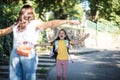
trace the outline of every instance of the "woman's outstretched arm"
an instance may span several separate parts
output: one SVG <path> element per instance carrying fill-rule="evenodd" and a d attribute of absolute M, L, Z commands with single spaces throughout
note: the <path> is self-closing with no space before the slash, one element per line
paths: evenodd
<path fill-rule="evenodd" d="M 63 24 L 68 24 L 66 23 L 72 24 L 76 24 L 77 25 L 81 23 L 77 20 L 51 20 L 53 21 L 43 22 L 37 25 L 37 29 L 42 29 L 49 28 L 53 28 Z"/>
<path fill-rule="evenodd" d="M 11 26 L 3 29 L 0 29 L 0 36 L 4 36 L 12 32 L 12 27 Z"/>

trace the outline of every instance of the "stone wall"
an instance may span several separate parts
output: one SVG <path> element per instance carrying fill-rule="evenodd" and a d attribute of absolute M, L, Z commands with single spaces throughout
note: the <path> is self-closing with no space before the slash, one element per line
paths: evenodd
<path fill-rule="evenodd" d="M 85 41 L 85 46 L 88 47 L 96 48 L 107 49 L 120 49 L 120 35 L 115 35 L 105 32 L 96 31 L 98 32 L 94 31 L 96 30 L 90 29 L 88 27 L 88 30 L 87 28 L 85 32 L 88 33 L 86 32 L 90 33 L 90 37 Z"/>

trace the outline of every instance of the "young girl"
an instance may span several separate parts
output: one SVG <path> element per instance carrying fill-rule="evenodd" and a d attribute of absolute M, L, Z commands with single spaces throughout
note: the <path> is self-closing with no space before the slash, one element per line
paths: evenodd
<path fill-rule="evenodd" d="M 36 46 L 42 45 L 43 46 L 50 46 L 55 45 L 55 50 L 57 50 L 58 56 L 57 54 L 56 60 L 56 64 L 57 76 L 57 80 L 61 80 L 61 77 L 63 79 L 62 80 L 66 80 L 66 76 L 68 65 L 68 48 L 71 43 L 71 45 L 75 45 L 79 44 L 87 38 L 89 37 L 89 34 L 84 34 L 86 35 L 82 38 L 76 41 L 71 41 L 68 36 L 65 30 L 64 29 L 60 29 L 62 30 L 59 30 L 57 38 L 52 42 L 51 43 L 43 44 L 37 44 Z M 61 75 L 61 70 L 62 72 L 62 77 Z"/>

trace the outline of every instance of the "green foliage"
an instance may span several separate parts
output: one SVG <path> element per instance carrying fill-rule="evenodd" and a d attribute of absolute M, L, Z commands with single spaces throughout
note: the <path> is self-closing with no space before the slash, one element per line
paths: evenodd
<path fill-rule="evenodd" d="M 42 73 L 47 73 L 48 70 L 45 68 L 43 67 L 37 72 Z"/>
<path fill-rule="evenodd" d="M 79 9 L 75 10 L 74 7 L 79 1 L 75 0 L 58 0 L 60 1 L 56 0 L 36 0 L 36 3 L 39 3 L 37 4 L 39 7 L 39 16 L 42 20 L 46 20 L 46 14 L 44 13 L 52 11 L 51 12 L 53 13 L 51 19 L 50 17 L 50 21 L 52 19 L 66 19 L 68 16 L 68 14 L 71 18 L 71 14 L 73 18 L 75 14 L 76 15 L 76 14 L 79 15 L 81 14 L 77 14 L 80 12 L 77 12 L 78 10 Z M 76 18 L 76 16 L 74 17 Z"/>
<path fill-rule="evenodd" d="M 43 43 L 47 43 L 48 41 L 46 36 L 46 32 L 44 31 L 40 31 L 39 36 L 39 38 L 38 43 L 43 44 Z M 42 46 L 36 48 L 37 51 L 45 51 L 46 50 L 46 46 L 44 46 L 40 47 Z"/>
<path fill-rule="evenodd" d="M 109 21 L 112 21 L 116 23 L 117 26 L 118 24 L 119 28 L 120 28 L 120 26 L 119 27 L 120 24 L 120 16 L 119 18 L 120 14 L 120 9 L 119 11 L 120 7 L 120 0 L 89 0 L 90 4 L 91 12 L 91 16 L 95 16 L 96 15 L 96 11 L 99 11 L 99 18 L 101 18 L 105 19 Z"/>
<path fill-rule="evenodd" d="M 15 20 L 16 21 L 18 15 L 18 11 L 19 13 L 21 3 L 17 4 L 19 6 L 16 6 L 16 3 L 18 2 L 11 2 L 11 4 L 9 4 L 6 2 L 0 2 L 0 16 L 1 14 L 0 19 L 0 28 L 4 28 L 9 26 L 13 24 L 14 24 Z M 0 37 L 0 59 L 1 57 L 0 62 L 3 64 L 8 63 L 8 61 L 7 63 L 8 59 L 6 59 L 10 54 L 12 48 L 13 42 L 13 36 L 14 35 L 10 34 L 2 37 Z"/>
<path fill-rule="evenodd" d="M 52 11 L 49 17 L 49 20 L 58 19 L 68 19 L 81 20 L 81 19 L 83 15 L 83 11 L 76 3 L 76 5 L 70 8 L 66 9 L 62 9 L 62 8 L 53 12 Z"/>

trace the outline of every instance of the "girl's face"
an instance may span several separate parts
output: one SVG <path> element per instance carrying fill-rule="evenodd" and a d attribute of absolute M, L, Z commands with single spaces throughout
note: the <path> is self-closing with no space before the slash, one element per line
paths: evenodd
<path fill-rule="evenodd" d="M 58 37 L 59 35 L 59 38 L 63 40 L 66 36 L 64 31 L 60 31 Z"/>

